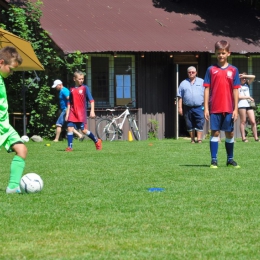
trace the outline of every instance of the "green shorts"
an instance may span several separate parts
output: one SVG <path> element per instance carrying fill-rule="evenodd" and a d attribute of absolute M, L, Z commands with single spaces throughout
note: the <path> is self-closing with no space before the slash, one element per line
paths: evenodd
<path fill-rule="evenodd" d="M 4 146 L 4 147 L 7 151 L 8 152 L 13 152 L 12 146 L 16 143 L 23 143 L 19 135 L 11 125 L 7 133 L 1 134 L 0 135 L 0 147 Z"/>

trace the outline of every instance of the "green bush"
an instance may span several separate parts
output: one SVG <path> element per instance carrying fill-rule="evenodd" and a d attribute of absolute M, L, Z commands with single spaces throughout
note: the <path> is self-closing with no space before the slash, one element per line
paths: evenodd
<path fill-rule="evenodd" d="M 61 55 L 60 50 L 57 50 L 49 36 L 48 32 L 41 29 L 40 19 L 42 15 L 41 8 L 44 2 L 37 0 L 35 2 L 25 1 L 23 7 L 18 7 L 11 4 L 9 10 L 0 10 L 0 27 L 5 29 L 28 41 L 30 41 L 39 60 L 43 64 L 45 71 L 36 72 L 41 80 L 37 84 L 31 82 L 35 77 L 34 71 L 24 72 L 16 72 L 15 75 L 6 79 L 7 93 L 9 100 L 9 112 L 23 112 L 23 96 L 25 96 L 26 104 L 26 112 L 31 114 L 27 132 L 31 135 L 39 135 L 45 138 L 52 138 L 54 135 L 54 130 L 52 126 L 56 121 L 56 113 L 58 109 L 58 96 L 56 90 L 51 90 L 50 86 L 56 78 L 65 79 L 71 73 L 77 69 L 84 71 L 84 66 L 88 57 L 86 54 L 82 54 L 80 51 L 76 51 L 66 57 Z"/>
<path fill-rule="evenodd" d="M 52 104 L 54 97 L 54 96 L 50 94 L 50 87 L 48 86 L 42 86 L 35 101 L 34 108 L 31 112 L 29 130 L 29 132 L 33 131 L 33 134 L 44 136 L 44 137 L 49 139 L 53 137 L 55 133 L 55 129 L 51 126 L 57 121 L 50 121 L 50 118 L 52 118 L 56 117 L 57 107 L 57 106 Z M 37 129 L 37 131 L 34 130 Z"/>
<path fill-rule="evenodd" d="M 149 119 L 148 128 L 149 126 L 148 135 L 148 140 L 154 140 L 158 139 L 158 135 L 159 123 L 158 121 L 153 119 Z"/>

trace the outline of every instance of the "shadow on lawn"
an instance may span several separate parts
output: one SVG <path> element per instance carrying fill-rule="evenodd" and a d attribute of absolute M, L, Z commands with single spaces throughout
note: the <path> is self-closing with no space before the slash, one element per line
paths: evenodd
<path fill-rule="evenodd" d="M 86 150 L 78 149 L 76 148 L 74 151 L 74 147 L 72 152 L 74 153 L 75 152 L 82 152 Z M 66 149 L 57 149 L 58 152 L 71 153 L 67 151 L 64 150 Z"/>
<path fill-rule="evenodd" d="M 191 167 L 209 167 L 209 165 L 202 165 L 188 164 L 183 164 L 185 165 L 180 165 L 178 166 Z"/>

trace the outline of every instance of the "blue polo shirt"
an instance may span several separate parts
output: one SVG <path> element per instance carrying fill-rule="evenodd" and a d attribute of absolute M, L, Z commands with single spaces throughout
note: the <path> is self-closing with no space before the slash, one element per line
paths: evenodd
<path fill-rule="evenodd" d="M 199 106 L 200 106 L 203 104 L 204 100 L 204 91 L 205 89 L 203 85 L 203 79 L 196 77 L 194 82 L 192 85 L 189 78 L 186 79 L 181 82 L 179 87 L 178 90 L 177 97 L 179 97 L 183 99 L 183 104 L 190 107 Z"/>
<path fill-rule="evenodd" d="M 63 87 L 60 91 L 59 95 L 60 105 L 61 110 L 63 111 L 67 109 L 67 102 L 68 102 L 67 98 L 68 96 L 69 98 L 70 94 L 69 90 L 65 87 L 63 85 Z"/>

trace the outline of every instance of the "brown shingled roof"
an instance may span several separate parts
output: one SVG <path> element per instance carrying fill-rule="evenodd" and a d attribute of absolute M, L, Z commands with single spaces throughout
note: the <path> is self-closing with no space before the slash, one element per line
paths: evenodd
<path fill-rule="evenodd" d="M 43 0 L 44 4 L 43 11 L 43 16 L 41 20 L 42 27 L 50 33 L 51 37 L 54 41 L 63 51 L 66 54 L 79 50 L 84 53 L 117 51 L 120 52 L 150 52 L 212 52 L 216 41 L 223 39 L 230 41 L 232 52 L 243 53 L 259 53 L 260 47 L 259 27 L 258 12 L 249 8 L 245 11 L 245 7 L 236 6 L 230 1 L 225 0 L 224 5 L 217 1 L 203 1 L 190 0 L 175 2 L 168 0 L 68 0 L 64 1 L 56 0 Z"/>

